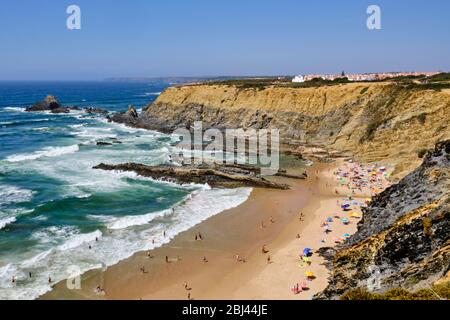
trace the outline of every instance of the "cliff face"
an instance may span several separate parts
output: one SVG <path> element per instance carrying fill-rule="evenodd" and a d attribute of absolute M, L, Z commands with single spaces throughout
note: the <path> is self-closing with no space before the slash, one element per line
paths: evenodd
<path fill-rule="evenodd" d="M 437 145 L 434 151 L 428 153 L 422 165 L 406 177 L 398 184 L 391 187 L 376 197 L 368 208 L 364 209 L 364 217 L 358 226 L 358 232 L 341 248 L 336 252 L 323 250 L 323 255 L 332 260 L 332 275 L 329 285 L 319 298 L 336 298 L 350 289 L 365 288 L 373 292 L 382 292 L 394 288 L 413 290 L 430 287 L 432 283 L 438 280 L 449 281 L 450 271 L 450 140 Z"/>
<path fill-rule="evenodd" d="M 356 83 L 325 87 L 309 88 L 284 88 L 270 87 L 262 89 L 248 89 L 225 85 L 195 85 L 169 88 L 152 104 L 148 106 L 139 119 L 133 119 L 134 125 L 166 131 L 191 125 L 195 121 L 203 121 L 204 127 L 227 128 L 275 128 L 280 129 L 283 142 L 287 144 L 310 144 L 321 145 L 343 152 L 351 153 L 366 162 L 378 162 L 396 165 L 396 174 L 401 177 L 420 164 L 419 151 L 433 147 L 436 142 L 450 138 L 450 94 L 428 90 L 412 90 L 397 85 L 384 83 Z"/>

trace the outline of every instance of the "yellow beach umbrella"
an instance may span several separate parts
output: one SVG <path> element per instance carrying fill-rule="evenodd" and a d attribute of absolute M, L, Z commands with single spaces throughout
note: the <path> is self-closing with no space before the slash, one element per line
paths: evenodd
<path fill-rule="evenodd" d="M 354 218 L 360 218 L 361 216 L 361 215 L 355 212 L 351 214 L 351 217 Z"/>
<path fill-rule="evenodd" d="M 314 273 L 310 271 L 306 272 L 305 275 L 309 278 L 313 278 L 314 277 Z"/>

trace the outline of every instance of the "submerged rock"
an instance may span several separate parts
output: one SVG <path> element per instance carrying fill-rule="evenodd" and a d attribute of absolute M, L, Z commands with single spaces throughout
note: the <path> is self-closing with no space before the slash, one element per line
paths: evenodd
<path fill-rule="evenodd" d="M 100 141 L 95 144 L 98 146 L 109 146 L 113 145 L 112 143 Z"/>
<path fill-rule="evenodd" d="M 95 114 L 106 115 L 110 112 L 104 109 L 92 107 L 89 107 L 84 109 L 86 113 L 91 114 Z"/>

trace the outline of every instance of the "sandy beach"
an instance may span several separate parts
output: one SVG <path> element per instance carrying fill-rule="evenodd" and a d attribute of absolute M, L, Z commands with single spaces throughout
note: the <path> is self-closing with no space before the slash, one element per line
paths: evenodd
<path fill-rule="evenodd" d="M 309 179 L 301 180 L 278 178 L 271 179 L 290 184 L 293 188 L 287 191 L 255 189 L 248 200 L 240 206 L 221 213 L 203 222 L 192 229 L 176 236 L 169 244 L 148 252 L 141 252 L 103 271 L 91 271 L 82 276 L 82 290 L 68 290 L 65 282 L 60 283 L 42 299 L 187 299 L 204 300 L 227 299 L 308 299 L 326 287 L 329 273 L 322 260 L 315 252 L 319 248 L 333 246 L 355 232 L 361 215 L 359 205 L 352 205 L 346 213 L 341 207 L 346 200 L 361 204 L 373 193 L 386 187 L 388 182 L 378 184 L 379 190 L 370 190 L 368 186 L 356 187 L 338 180 L 359 166 L 341 159 L 329 164 L 317 163 L 306 169 Z M 302 258 L 304 248 L 311 248 L 312 257 Z M 200 232 L 203 240 L 194 240 Z M 105 291 L 97 292 L 98 286 Z M 300 291 L 294 290 L 298 283 Z M 307 273 L 315 276 L 307 278 Z"/>

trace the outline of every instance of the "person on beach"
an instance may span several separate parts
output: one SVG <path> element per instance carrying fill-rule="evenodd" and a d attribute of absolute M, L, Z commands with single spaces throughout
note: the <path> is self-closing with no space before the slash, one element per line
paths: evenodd
<path fill-rule="evenodd" d="M 301 223 L 304 219 L 304 213 L 302 212 L 300 212 L 299 220 Z"/>
<path fill-rule="evenodd" d="M 272 261 L 271 262 L 271 257 L 269 254 L 267 258 L 267 262 L 269 265 Z"/>
<path fill-rule="evenodd" d="M 260 226 L 261 229 L 264 229 L 265 227 L 264 221 L 261 221 Z"/>
<path fill-rule="evenodd" d="M 266 245 L 263 245 L 262 248 L 262 252 L 263 254 L 267 254 L 269 252 L 266 247 Z"/>
<path fill-rule="evenodd" d="M 191 293 L 188 293 L 187 298 L 188 300 L 192 300 L 191 295 Z"/>
<path fill-rule="evenodd" d="M 169 257 L 167 256 L 165 256 L 165 259 L 166 263 L 169 263 Z"/>
<path fill-rule="evenodd" d="M 29 277 L 31 280 L 32 276 L 32 273 L 30 271 L 29 273 Z"/>
<path fill-rule="evenodd" d="M 204 264 L 208 263 L 208 261 L 205 255 L 203 258 L 203 263 L 206 263 Z"/>
<path fill-rule="evenodd" d="M 16 282 L 16 277 L 14 276 L 13 275 L 11 280 L 12 284 L 15 284 Z"/>
<path fill-rule="evenodd" d="M 49 284 L 52 283 L 52 278 L 50 277 L 49 276 L 48 281 Z"/>
<path fill-rule="evenodd" d="M 165 239 L 166 236 L 166 231 L 164 229 L 163 235 Z"/>
<path fill-rule="evenodd" d="M 273 217 L 271 215 L 270 220 L 270 221 L 273 225 L 275 222 L 275 221 Z"/>

